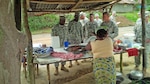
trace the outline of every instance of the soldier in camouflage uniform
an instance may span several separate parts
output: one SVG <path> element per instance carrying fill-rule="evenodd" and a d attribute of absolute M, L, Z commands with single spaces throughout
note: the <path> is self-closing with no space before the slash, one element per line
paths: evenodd
<path fill-rule="evenodd" d="M 146 58 L 145 56 L 146 65 L 144 66 L 146 66 L 144 70 L 144 73 L 146 73 L 146 68 L 148 68 L 149 61 L 150 55 L 150 23 L 148 23 L 148 18 L 149 14 L 146 14 L 146 18 L 145 21 L 146 19 L 145 24 L 145 28 L 146 26 L 145 33 L 145 53 L 144 51 Z M 138 43 L 142 43 L 142 23 L 138 23 L 140 24 L 136 24 L 134 28 L 135 37 L 136 37 L 135 41 Z M 140 64 L 141 64 L 140 59 L 141 52 L 140 51 L 139 56 L 136 56 L 135 59 L 135 63 L 136 67 L 134 68 L 138 69 Z"/>
<path fill-rule="evenodd" d="M 79 14 L 80 13 L 76 12 L 73 20 L 69 22 L 68 27 L 69 36 L 68 34 L 69 38 L 69 42 L 72 44 L 80 44 L 82 41 L 82 25 L 79 21 Z M 69 67 L 72 67 L 72 63 L 70 60 L 70 64 Z M 77 66 L 78 65 L 80 64 L 78 63 L 76 59 Z"/>
<path fill-rule="evenodd" d="M 68 25 L 69 38 L 69 42 L 72 44 L 80 44 L 82 41 L 82 24 L 77 20 L 79 20 L 79 16 L 78 13 L 75 13 L 74 20 L 70 21 Z"/>
<path fill-rule="evenodd" d="M 52 32 L 52 34 L 50 35 L 55 36 L 59 36 L 60 40 L 60 46 L 63 47 L 63 43 L 68 39 L 67 35 L 68 33 L 67 29 L 68 30 L 67 26 L 65 26 L 65 17 L 64 16 L 60 16 L 60 20 L 59 24 L 57 24 L 53 27 Z M 69 72 L 69 70 L 64 67 L 66 66 L 63 66 L 67 63 L 65 62 L 61 62 L 61 70 L 66 71 L 64 72 Z M 59 65 L 59 61 L 58 63 L 55 63 L 55 66 L 56 70 L 54 74 L 54 75 L 58 75 L 59 74 L 58 69 Z"/>
<path fill-rule="evenodd" d="M 106 29 L 108 32 L 108 36 L 114 40 L 114 38 L 118 36 L 118 28 L 116 24 L 112 21 L 109 19 L 109 13 L 108 12 L 104 12 L 103 15 L 103 21 L 100 27 L 101 28 Z"/>
<path fill-rule="evenodd" d="M 85 40 L 86 39 L 90 38 L 93 34 L 94 33 L 96 33 L 97 28 L 98 30 L 98 25 L 96 21 L 94 21 L 94 14 L 90 14 L 90 21 L 89 21 L 86 23 L 84 29 L 85 27 L 85 34 L 84 32 L 85 36 Z"/>

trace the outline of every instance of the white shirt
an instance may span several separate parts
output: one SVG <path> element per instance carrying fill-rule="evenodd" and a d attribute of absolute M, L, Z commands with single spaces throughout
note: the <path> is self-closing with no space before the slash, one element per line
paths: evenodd
<path fill-rule="evenodd" d="M 89 20 L 86 16 L 85 19 L 80 20 L 80 21 L 82 25 L 82 28 Z"/>
<path fill-rule="evenodd" d="M 101 26 L 102 20 L 100 19 L 94 19 L 95 22 L 97 22 L 99 28 L 100 24 Z"/>

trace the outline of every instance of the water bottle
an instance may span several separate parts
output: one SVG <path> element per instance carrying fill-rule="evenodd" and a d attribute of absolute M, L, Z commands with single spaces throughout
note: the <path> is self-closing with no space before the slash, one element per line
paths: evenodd
<path fill-rule="evenodd" d="M 67 41 L 65 41 L 64 44 L 64 49 L 67 49 L 68 48 L 70 43 Z"/>

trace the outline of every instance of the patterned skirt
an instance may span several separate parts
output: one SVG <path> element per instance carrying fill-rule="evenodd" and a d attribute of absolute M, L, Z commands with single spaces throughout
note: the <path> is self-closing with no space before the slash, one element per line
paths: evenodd
<path fill-rule="evenodd" d="M 93 59 L 93 68 L 95 79 L 95 84 L 116 84 L 116 70 L 115 65 L 116 67 L 114 57 L 108 57 L 106 58 L 97 58 Z"/>

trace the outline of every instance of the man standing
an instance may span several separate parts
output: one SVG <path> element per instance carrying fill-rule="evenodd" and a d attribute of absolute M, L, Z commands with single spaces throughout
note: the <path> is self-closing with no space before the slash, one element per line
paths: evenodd
<path fill-rule="evenodd" d="M 68 26 L 69 36 L 68 34 L 69 38 L 69 42 L 72 44 L 80 44 L 82 41 L 82 28 L 83 30 L 82 25 L 79 21 L 79 12 L 75 12 L 75 15 L 73 20 L 69 22 Z M 69 67 L 72 67 L 72 61 L 70 61 L 70 63 Z M 78 63 L 76 59 L 77 66 L 78 65 L 80 64 Z"/>
<path fill-rule="evenodd" d="M 67 28 L 65 25 L 65 17 L 64 16 L 60 16 L 60 19 L 59 24 L 57 24 L 53 27 L 52 32 L 52 34 L 50 35 L 55 36 L 59 36 L 60 40 L 60 46 L 63 47 L 63 43 L 68 39 L 67 36 L 68 33 Z M 67 72 L 68 72 L 70 71 L 66 68 L 65 68 L 64 64 L 65 66 L 66 62 L 61 62 L 61 70 Z M 55 66 L 56 70 L 54 74 L 54 75 L 58 75 L 59 73 L 58 69 L 59 65 L 59 61 L 58 63 L 55 63 Z"/>
<path fill-rule="evenodd" d="M 145 33 L 145 50 L 144 54 L 145 52 L 145 57 L 146 65 L 144 66 L 146 66 L 144 70 L 144 73 L 146 73 L 146 68 L 148 68 L 150 55 L 150 23 L 148 23 L 149 15 L 149 13 L 145 13 L 145 28 L 146 26 Z M 140 21 L 140 23 L 135 25 L 134 29 L 135 37 L 136 37 L 135 41 L 138 43 L 142 43 L 142 24 Z M 135 69 L 139 69 L 139 65 L 141 64 L 140 59 L 141 52 L 140 51 L 139 56 L 136 56 L 135 59 Z"/>
<path fill-rule="evenodd" d="M 82 25 L 79 21 L 79 14 L 80 13 L 76 12 L 73 20 L 69 22 L 68 26 L 69 38 L 70 36 L 69 41 L 71 44 L 80 44 L 82 41 Z"/>
<path fill-rule="evenodd" d="M 102 21 L 99 17 L 99 14 L 97 13 L 96 12 L 94 21 L 97 22 L 99 28 L 100 24 L 101 26 Z"/>
<path fill-rule="evenodd" d="M 98 25 L 96 21 L 94 21 L 94 14 L 90 14 L 90 21 L 88 21 L 85 25 L 85 39 L 86 39 L 90 38 L 93 34 L 94 33 L 95 33 L 98 28 Z"/>
<path fill-rule="evenodd" d="M 118 36 L 118 28 L 116 24 L 112 21 L 111 21 L 109 17 L 109 13 L 108 12 L 104 12 L 103 15 L 103 21 L 100 27 L 101 28 L 106 29 L 108 32 L 108 36 L 114 40 L 114 38 Z"/>
<path fill-rule="evenodd" d="M 113 23 L 116 23 L 116 11 L 113 11 L 111 17 L 110 15 L 110 20 L 115 22 Z"/>
<path fill-rule="evenodd" d="M 86 17 L 86 13 L 82 12 L 80 14 L 80 21 L 82 25 L 82 27 L 90 20 Z"/>

